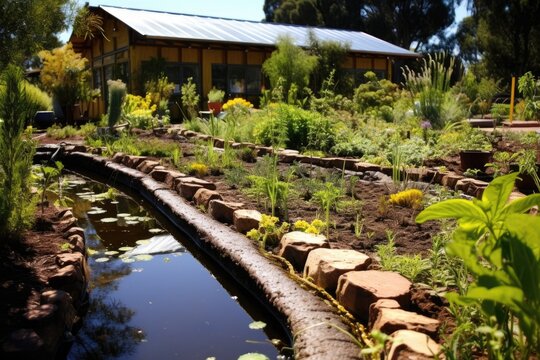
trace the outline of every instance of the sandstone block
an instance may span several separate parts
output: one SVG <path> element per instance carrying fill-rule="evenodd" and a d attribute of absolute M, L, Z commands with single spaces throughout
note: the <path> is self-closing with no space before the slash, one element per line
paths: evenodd
<path fill-rule="evenodd" d="M 160 163 L 158 161 L 150 160 L 144 160 L 137 166 L 137 170 L 138 170 L 144 173 L 149 174 L 157 165 L 158 167 Z"/>
<path fill-rule="evenodd" d="M 208 208 L 209 202 L 212 200 L 222 200 L 222 197 L 218 192 L 204 188 L 200 188 L 194 195 L 194 198 L 193 198 L 196 205 L 200 206 L 204 206 L 205 209 Z"/>
<path fill-rule="evenodd" d="M 122 164 L 124 159 L 127 156 L 123 153 L 119 152 L 117 153 L 115 153 L 112 158 L 112 161 L 118 164 Z"/>
<path fill-rule="evenodd" d="M 176 179 L 175 182 L 175 186 L 177 187 L 179 183 L 188 183 L 195 184 L 210 190 L 216 190 L 216 185 L 212 182 L 211 182 L 201 179 L 194 177 L 186 176 L 188 177 L 181 177 Z"/>
<path fill-rule="evenodd" d="M 262 214 L 259 211 L 255 210 L 240 209 L 234 211 L 233 216 L 233 223 L 237 231 L 244 234 L 253 229 L 257 229 L 262 218 Z"/>
<path fill-rule="evenodd" d="M 68 238 L 68 239 L 73 235 L 78 235 L 82 238 L 84 238 L 84 229 L 83 229 L 79 227 L 73 227 L 63 233 L 64 238 Z"/>
<path fill-rule="evenodd" d="M 378 165 L 364 162 L 357 162 L 355 166 L 356 169 L 354 170 L 362 172 L 369 171 L 380 171 L 381 169 L 382 168 Z"/>
<path fill-rule="evenodd" d="M 144 156 L 136 156 L 128 155 L 124 157 L 122 164 L 123 164 L 128 167 L 133 168 L 135 168 L 141 163 L 145 160 L 148 159 Z"/>
<path fill-rule="evenodd" d="M 293 231 L 284 235 L 281 240 L 278 255 L 287 259 L 297 269 L 303 269 L 310 251 L 319 248 L 329 248 L 329 243 L 324 235 L 311 234 L 299 231 Z"/>
<path fill-rule="evenodd" d="M 178 185 L 177 189 L 178 193 L 184 198 L 189 201 L 191 201 L 198 190 L 203 188 L 202 186 L 197 184 L 191 183 L 186 183 L 182 182 Z"/>
<path fill-rule="evenodd" d="M 77 253 L 68 253 L 58 254 L 56 257 L 56 262 L 59 267 L 64 267 L 68 265 L 73 265 L 82 268 L 84 260 L 84 256 L 80 253 L 75 252 Z"/>
<path fill-rule="evenodd" d="M 373 270 L 365 271 L 353 271 L 340 276 L 338 283 L 337 294 L 337 300 L 349 311 L 363 321 L 368 319 L 370 305 L 380 299 L 392 299 L 397 301 L 402 308 L 407 308 L 410 303 L 410 288 L 412 284 L 409 280 L 397 273 L 393 272 Z"/>
<path fill-rule="evenodd" d="M 369 308 L 369 319 L 368 326 L 371 330 L 373 324 L 378 317 L 381 310 L 386 308 L 395 309 L 399 309 L 400 307 L 399 303 L 397 301 L 390 299 L 381 299 L 371 304 Z"/>
<path fill-rule="evenodd" d="M 312 278 L 314 283 L 328 291 L 335 291 L 339 276 L 349 271 L 364 270 L 368 267 L 371 262 L 371 258 L 363 253 L 353 250 L 319 248 L 311 251 L 307 258 L 304 269 L 304 277 Z"/>
<path fill-rule="evenodd" d="M 238 210 L 243 208 L 244 204 L 243 203 L 227 202 L 220 200 L 210 200 L 208 207 L 208 212 L 212 218 L 224 223 L 233 223 L 233 217 L 234 211 Z"/>
<path fill-rule="evenodd" d="M 175 181 L 180 178 L 187 177 L 187 175 L 183 173 L 174 170 L 170 170 L 166 175 L 164 181 L 167 186 L 171 189 L 174 189 L 176 184 Z"/>
<path fill-rule="evenodd" d="M 77 219 L 74 217 L 70 217 L 72 218 L 67 218 L 55 224 L 55 226 L 54 226 L 56 230 L 64 233 L 65 232 L 72 228 L 77 226 Z"/>
<path fill-rule="evenodd" d="M 169 175 L 169 171 L 165 169 L 157 169 L 157 167 L 155 167 L 149 174 L 155 181 L 164 182 L 167 176 L 168 173 Z"/>
<path fill-rule="evenodd" d="M 440 345 L 439 345 L 432 339 L 428 335 L 410 330 L 399 330 L 392 334 L 392 340 L 389 344 L 389 349 L 387 349 L 387 359 L 391 360 L 406 359 L 417 359 L 415 360 L 431 359 L 435 358 L 441 351 Z"/>
<path fill-rule="evenodd" d="M 428 335 L 432 337 L 436 337 L 440 326 L 440 321 L 412 312 L 406 311 L 402 309 L 390 308 L 381 308 L 376 319 L 373 323 L 372 329 L 380 331 L 387 334 L 391 334 L 396 331 L 403 329 L 417 331 Z"/>

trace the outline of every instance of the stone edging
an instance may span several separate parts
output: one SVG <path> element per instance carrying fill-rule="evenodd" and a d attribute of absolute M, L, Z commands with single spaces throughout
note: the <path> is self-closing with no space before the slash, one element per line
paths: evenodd
<path fill-rule="evenodd" d="M 47 281 L 52 290 L 44 291 L 40 297 L 40 304 L 28 308 L 24 316 L 25 322 L 24 327 L 14 331 L 3 341 L 1 354 L 3 359 L 55 359 L 58 353 L 65 350 L 65 343 L 74 327 L 79 320 L 79 314 L 83 312 L 88 300 L 87 288 L 89 272 L 86 256 L 86 248 L 83 228 L 77 227 L 77 220 L 69 209 L 58 211 L 57 220 L 53 225 L 55 231 L 60 232 L 69 244 L 69 249 L 62 251 L 56 255 L 55 262 L 57 269 L 56 273 L 49 277 Z"/>
<path fill-rule="evenodd" d="M 157 167 L 157 163 L 142 157 L 125 157 L 118 154 L 111 160 L 98 156 L 72 150 L 84 150 L 74 147 L 67 147 L 61 160 L 68 169 L 96 174 L 107 179 L 110 185 L 120 184 L 134 190 L 161 212 L 203 251 L 213 259 L 226 271 L 273 312 L 282 323 L 287 323 L 289 331 L 294 337 L 295 359 L 359 359 L 359 349 L 349 337 L 328 324 L 345 328 L 344 324 L 331 306 L 327 305 L 322 299 L 305 290 L 282 270 L 273 264 L 261 254 L 249 239 L 221 223 L 202 214 L 187 202 L 175 191 L 171 190 L 171 185 L 180 190 L 181 182 L 169 181 L 169 185 L 156 180 L 148 174 Z M 123 162 L 127 167 L 118 163 Z"/>

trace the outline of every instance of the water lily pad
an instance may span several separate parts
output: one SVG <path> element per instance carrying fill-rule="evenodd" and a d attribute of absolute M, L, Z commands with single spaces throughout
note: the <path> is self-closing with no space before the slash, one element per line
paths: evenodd
<path fill-rule="evenodd" d="M 251 323 L 250 322 L 249 327 L 251 329 L 255 329 L 253 330 L 261 329 L 265 328 L 267 324 L 265 322 L 259 321 L 255 321 Z"/>
<path fill-rule="evenodd" d="M 146 254 L 142 254 L 140 255 L 136 255 L 135 258 L 138 261 L 149 261 L 153 259 L 153 256 L 151 255 Z"/>
<path fill-rule="evenodd" d="M 99 251 L 89 248 L 87 248 L 87 253 L 89 256 L 93 256 L 99 254 Z"/>
<path fill-rule="evenodd" d="M 85 191 L 87 192 L 82 192 L 76 193 L 77 196 L 82 197 L 93 195 L 96 194 L 92 191 Z"/>
<path fill-rule="evenodd" d="M 92 215 L 102 214 L 106 213 L 106 210 L 90 210 L 92 211 L 88 211 L 87 214 Z"/>
<path fill-rule="evenodd" d="M 119 202 L 114 200 L 109 202 L 112 204 L 118 204 Z"/>
<path fill-rule="evenodd" d="M 121 247 L 117 250 L 125 252 L 128 251 L 132 250 L 134 248 L 129 246 L 123 246 L 125 247 Z"/>
<path fill-rule="evenodd" d="M 139 224 L 139 221 L 133 220 L 135 221 L 126 221 L 125 224 L 128 225 L 134 225 Z"/>
<path fill-rule="evenodd" d="M 135 262 L 135 259 L 128 257 L 124 257 L 126 258 L 122 258 L 121 261 L 125 263 L 131 263 Z"/>
<path fill-rule="evenodd" d="M 95 262 L 101 263 L 103 262 L 107 262 L 111 259 L 107 257 L 103 257 L 95 259 Z"/>
<path fill-rule="evenodd" d="M 258 353 L 248 353 L 244 354 L 239 357 L 238 356 L 238 360 L 270 360 L 266 355 Z"/>
<path fill-rule="evenodd" d="M 118 219 L 113 217 L 108 217 L 110 218 L 102 218 L 100 221 L 104 223 L 110 223 L 118 221 Z"/>
<path fill-rule="evenodd" d="M 141 221 L 149 221 L 153 219 L 151 217 L 143 216 L 142 217 L 138 217 L 138 220 Z"/>
<path fill-rule="evenodd" d="M 143 239 L 145 240 L 140 240 L 136 241 L 136 244 L 139 245 L 144 245 L 149 243 L 151 241 L 148 239 Z"/>
<path fill-rule="evenodd" d="M 148 232 L 155 234 L 157 234 L 163 232 L 164 232 L 164 230 L 159 228 L 151 228 L 153 229 L 149 229 Z"/>
<path fill-rule="evenodd" d="M 129 218 L 131 214 L 127 213 L 119 213 L 118 212 L 117 217 L 122 218 L 126 218 L 127 220 L 128 216 Z"/>
<path fill-rule="evenodd" d="M 129 216 L 124 218 L 126 219 L 124 220 L 131 221 L 138 221 L 139 217 L 137 216 Z"/>
<path fill-rule="evenodd" d="M 119 254 L 119 252 L 117 251 L 111 250 L 113 251 L 107 251 L 103 254 L 110 256 L 113 256 Z"/>

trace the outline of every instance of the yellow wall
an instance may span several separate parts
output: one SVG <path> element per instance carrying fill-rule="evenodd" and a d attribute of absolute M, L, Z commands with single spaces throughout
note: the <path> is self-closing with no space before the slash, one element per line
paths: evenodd
<path fill-rule="evenodd" d="M 244 64 L 244 52 L 239 50 L 230 50 L 228 51 L 227 52 L 227 63 L 230 64 Z"/>
<path fill-rule="evenodd" d="M 212 73 L 211 75 L 212 64 L 221 64 L 223 61 L 223 51 L 219 50 L 215 50 L 205 49 L 202 53 L 203 59 L 201 68 L 202 76 L 202 91 L 203 99 L 212 87 L 211 81 L 212 83 Z"/>

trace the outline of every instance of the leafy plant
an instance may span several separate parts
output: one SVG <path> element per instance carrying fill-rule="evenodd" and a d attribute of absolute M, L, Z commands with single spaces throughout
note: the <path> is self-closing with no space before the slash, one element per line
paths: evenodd
<path fill-rule="evenodd" d="M 195 162 L 188 165 L 187 170 L 190 175 L 195 175 L 199 177 L 203 177 L 207 175 L 208 175 L 209 171 L 208 166 L 202 163 L 196 162 Z"/>
<path fill-rule="evenodd" d="M 26 116 L 25 98 L 26 94 L 24 89 L 22 71 L 11 64 L 6 69 L 2 75 L 1 81 L 5 89 L 0 94 L 0 190 L 0 238 L 6 240 L 16 238 L 23 230 L 28 228 L 32 223 L 35 207 L 30 189 L 31 169 L 35 146 L 29 135 L 23 132 Z"/>
<path fill-rule="evenodd" d="M 318 191 L 313 194 L 313 200 L 319 204 L 325 215 L 326 231 L 326 237 L 329 238 L 330 211 L 332 209 L 336 209 L 338 202 L 343 196 L 343 191 L 340 187 L 336 187 L 332 182 L 326 182 L 323 189 Z"/>
<path fill-rule="evenodd" d="M 540 205 L 540 194 L 535 194 L 507 203 L 518 174 L 514 173 L 495 178 L 488 186 L 484 192 L 481 200 L 450 199 L 430 206 L 419 214 L 416 221 L 422 223 L 429 220 L 447 218 L 457 219 L 459 226 L 447 248 L 448 252 L 462 259 L 474 279 L 464 295 L 450 293 L 446 296 L 451 302 L 464 306 L 472 304 L 478 304 L 489 326 L 502 332 L 504 341 L 494 346 L 490 343 L 491 356 L 513 357 L 516 348 L 521 358 L 527 358 L 532 352 L 540 350 L 540 315 L 537 310 L 540 305 L 540 254 L 538 245 L 540 241 L 540 218 L 523 214 L 532 207 Z"/>
<path fill-rule="evenodd" d="M 181 91 L 182 93 L 181 98 L 182 104 L 186 109 L 188 114 L 188 118 L 193 119 L 197 117 L 197 111 L 200 98 L 197 91 L 197 87 L 195 83 L 193 83 L 193 78 L 189 77 L 186 83 L 182 84 Z"/>
<path fill-rule="evenodd" d="M 55 163 L 55 167 L 42 165 L 40 167 L 40 175 L 38 179 L 38 183 L 40 187 L 39 191 L 41 195 L 41 199 L 40 204 L 42 215 L 44 212 L 45 204 L 45 200 L 47 196 L 47 192 L 50 191 L 50 188 L 54 183 L 57 179 L 59 179 L 64 166 L 61 162 L 57 161 Z"/>
<path fill-rule="evenodd" d="M 540 114 L 540 101 L 537 94 L 540 88 L 540 80 L 535 79 L 535 76 L 529 71 L 519 78 L 518 83 L 518 89 L 523 96 L 524 100 L 523 119 L 528 120 L 538 118 Z"/>
<path fill-rule="evenodd" d="M 256 241 L 259 241 L 261 249 L 265 249 L 266 245 L 274 246 L 278 244 L 283 234 L 285 234 L 289 229 L 289 224 L 285 221 L 278 226 L 279 219 L 276 217 L 262 214 L 258 229 L 252 229 L 245 235 L 249 238 Z"/>
<path fill-rule="evenodd" d="M 225 94 L 225 93 L 223 90 L 217 89 L 214 87 L 208 92 L 207 97 L 209 102 L 222 102 L 224 98 Z"/>
<path fill-rule="evenodd" d="M 315 219 L 310 223 L 304 220 L 299 220 L 295 222 L 293 226 L 294 230 L 300 231 L 317 235 L 321 233 L 321 231 L 325 229 L 326 228 L 326 224 L 322 221 L 319 219 Z"/>

